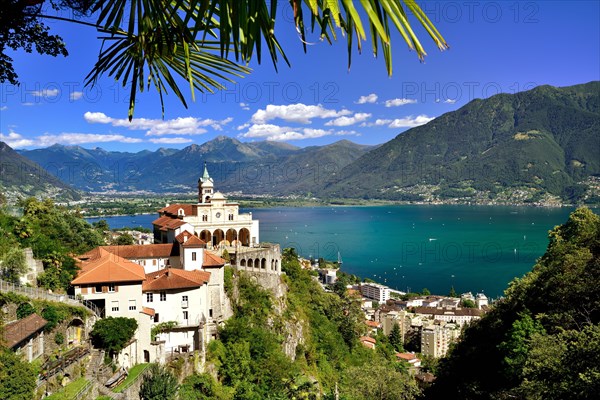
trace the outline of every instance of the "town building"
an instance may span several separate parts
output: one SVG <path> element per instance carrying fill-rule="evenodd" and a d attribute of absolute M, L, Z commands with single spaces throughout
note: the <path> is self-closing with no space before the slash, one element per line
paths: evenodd
<path fill-rule="evenodd" d="M 439 307 L 435 308 L 429 307 L 417 307 L 413 310 L 417 316 L 423 316 L 438 321 L 451 322 L 456 324 L 461 327 L 472 322 L 473 320 L 480 319 L 484 313 L 484 311 L 476 308 L 445 308 Z"/>
<path fill-rule="evenodd" d="M 421 354 L 437 358 L 445 356 L 451 343 L 457 340 L 460 334 L 460 328 L 455 324 L 431 324 L 423 327 L 421 334 Z"/>
<path fill-rule="evenodd" d="M 43 328 L 46 326 L 47 322 L 44 318 L 34 313 L 22 319 L 8 323 L 4 326 L 3 339 L 4 344 L 9 348 L 13 349 L 15 353 L 23 355 L 29 363 L 44 353 L 44 333 Z"/>
<path fill-rule="evenodd" d="M 370 349 L 372 349 L 374 350 L 376 346 L 376 339 L 366 336 L 361 336 L 359 339 L 362 345 Z"/>
<path fill-rule="evenodd" d="M 383 303 L 387 301 L 390 297 L 390 288 L 386 286 L 380 284 L 374 283 L 362 283 L 360 289 L 363 296 L 377 301 Z"/>
<path fill-rule="evenodd" d="M 136 319 L 138 326 L 134 338 L 118 356 L 119 365 L 126 367 L 145 362 L 153 362 L 161 358 L 159 351 L 155 348 L 151 348 L 151 326 L 155 310 L 144 308 L 142 298 L 142 285 L 146 278 L 144 268 L 140 265 L 110 252 L 102 247 L 92 254 L 86 253 L 80 260 L 80 270 L 76 278 L 71 282 L 75 291 L 75 295 L 93 303 L 101 312 L 101 317 L 123 317 Z"/>

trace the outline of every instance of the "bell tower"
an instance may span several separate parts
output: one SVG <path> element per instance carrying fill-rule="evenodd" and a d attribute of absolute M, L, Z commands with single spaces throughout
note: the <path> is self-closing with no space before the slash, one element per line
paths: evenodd
<path fill-rule="evenodd" d="M 202 177 L 198 181 L 198 203 L 210 203 L 212 197 L 214 192 L 214 184 L 213 180 L 209 175 L 207 168 L 206 160 L 204 163 L 204 169 Z"/>

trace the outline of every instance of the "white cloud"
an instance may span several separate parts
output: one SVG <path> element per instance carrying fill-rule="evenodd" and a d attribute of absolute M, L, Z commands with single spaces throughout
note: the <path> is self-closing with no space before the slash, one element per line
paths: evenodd
<path fill-rule="evenodd" d="M 245 123 L 241 125 L 240 125 L 235 129 L 239 130 L 243 130 L 247 128 L 252 124 L 249 123 Z"/>
<path fill-rule="evenodd" d="M 264 109 L 260 109 L 253 114 L 252 118 L 252 122 L 256 124 L 264 124 L 270 120 L 279 118 L 286 121 L 306 124 L 310 123 L 312 118 L 336 118 L 345 115 L 351 114 L 351 112 L 345 109 L 338 111 L 324 108 L 320 105 L 307 105 L 300 103 L 287 105 L 269 105 Z"/>
<path fill-rule="evenodd" d="M 264 140 L 281 141 L 311 139 L 317 138 L 330 135 L 348 135 L 357 134 L 353 131 L 335 131 L 331 129 L 327 130 L 323 129 L 287 127 L 270 124 L 252 124 L 245 133 L 241 133 L 238 137 L 249 138 L 259 138 Z"/>
<path fill-rule="evenodd" d="M 250 110 L 249 104 L 242 102 L 239 103 L 239 104 L 242 109 L 245 110 Z"/>
<path fill-rule="evenodd" d="M 324 124 L 327 126 L 347 126 L 362 122 L 371 117 L 371 113 L 357 113 L 350 117 L 342 116 L 328 122 Z"/>
<path fill-rule="evenodd" d="M 23 136 L 11 130 L 8 135 L 3 135 L 5 134 L 0 133 L 0 141 L 2 141 L 12 148 L 18 148 L 30 146 L 34 144 L 32 140 L 24 138 Z"/>
<path fill-rule="evenodd" d="M 388 127 L 393 128 L 410 128 L 426 124 L 427 123 L 434 119 L 434 117 L 429 117 L 423 114 L 415 117 L 411 116 L 405 117 L 406 118 L 395 119 L 389 123 Z"/>
<path fill-rule="evenodd" d="M 4 111 L 8 109 L 8 106 L 1 106 L 0 109 L 0 111 Z"/>
<path fill-rule="evenodd" d="M 426 115 L 422 114 L 417 116 L 408 116 L 403 118 L 391 119 L 377 119 L 372 123 L 364 123 L 360 126 L 370 127 L 375 126 L 386 126 L 390 128 L 410 128 L 418 126 L 425 124 L 434 119 L 434 117 L 430 117 Z"/>
<path fill-rule="evenodd" d="M 385 103 L 385 107 L 392 107 L 401 106 L 409 104 L 413 104 L 417 102 L 417 101 L 413 99 L 401 98 L 394 98 L 396 99 L 386 100 Z"/>
<path fill-rule="evenodd" d="M 128 143 L 139 143 L 143 141 L 142 139 L 112 134 L 69 133 L 49 134 L 48 133 L 32 138 L 26 138 L 19 134 L 11 130 L 8 135 L 0 134 L 0 140 L 5 141 L 10 147 L 17 148 L 27 147 L 31 146 L 46 147 L 56 143 L 72 145 L 77 144 L 113 142 Z"/>
<path fill-rule="evenodd" d="M 142 139 L 124 136 L 117 134 L 100 134 L 78 133 L 62 133 L 58 134 L 46 134 L 36 137 L 36 145 L 43 146 L 49 146 L 56 143 L 67 144 L 77 144 L 113 142 L 128 143 L 139 143 L 143 141 Z"/>
<path fill-rule="evenodd" d="M 360 97 L 356 103 L 358 104 L 375 103 L 377 102 L 378 96 L 374 93 L 372 93 L 366 96 L 360 96 Z"/>
<path fill-rule="evenodd" d="M 75 101 L 81 99 L 83 96 L 83 92 L 79 91 L 74 91 L 70 93 L 70 99 L 71 101 Z"/>
<path fill-rule="evenodd" d="M 84 119 L 89 123 L 93 123 L 110 124 L 116 127 L 124 127 L 131 130 L 146 130 L 146 136 L 179 135 L 196 135 L 208 132 L 204 127 L 211 127 L 216 130 L 222 130 L 223 126 L 231 122 L 234 119 L 230 117 L 223 120 L 204 119 L 200 119 L 192 117 L 180 117 L 175 119 L 165 120 L 157 119 L 135 118 L 130 123 L 128 119 L 119 119 L 110 117 L 101 112 L 85 112 Z"/>
<path fill-rule="evenodd" d="M 46 89 L 38 91 L 33 91 L 31 94 L 36 97 L 43 97 L 45 98 L 50 97 L 54 97 L 58 96 L 60 92 L 59 90 L 55 88 L 56 89 Z"/>
<path fill-rule="evenodd" d="M 452 104 L 456 103 L 456 99 L 447 99 L 443 101 L 445 102 L 444 103 L 448 104 Z"/>
<path fill-rule="evenodd" d="M 164 137 L 162 138 L 153 138 L 148 140 L 151 142 L 157 144 L 177 144 L 188 143 L 192 142 L 192 140 L 188 138 L 176 137 Z"/>

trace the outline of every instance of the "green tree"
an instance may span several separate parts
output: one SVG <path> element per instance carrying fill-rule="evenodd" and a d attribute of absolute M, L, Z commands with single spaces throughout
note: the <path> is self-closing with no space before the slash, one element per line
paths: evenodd
<path fill-rule="evenodd" d="M 20 303 L 16 310 L 16 314 L 18 319 L 22 319 L 34 313 L 35 313 L 35 308 L 29 303 Z"/>
<path fill-rule="evenodd" d="M 29 400 L 34 398 L 34 390 L 36 387 L 36 374 L 32 365 L 8 349 L 0 348 L 0 399 L 15 400 Z"/>
<path fill-rule="evenodd" d="M 403 342 L 400 327 L 398 323 L 394 323 L 389 335 L 389 341 L 396 351 L 400 352 L 403 351 Z"/>
<path fill-rule="evenodd" d="M 469 299 L 462 299 L 460 303 L 461 307 L 468 308 L 476 308 L 476 305 L 474 301 Z"/>
<path fill-rule="evenodd" d="M 111 356 L 113 356 L 124 348 L 126 344 L 130 341 L 138 327 L 137 321 L 133 318 L 117 317 L 107 317 L 96 322 L 90 334 L 91 339 L 94 346 L 108 351 Z"/>
<path fill-rule="evenodd" d="M 341 298 L 346 297 L 347 292 L 346 281 L 342 279 L 338 279 L 333 286 L 333 290 L 338 296 L 343 297 Z"/>
<path fill-rule="evenodd" d="M 5 48 L 32 50 L 33 45 L 41 54 L 66 55 L 67 51 L 60 37 L 50 34 L 41 20 L 53 17 L 43 14 L 45 7 L 39 6 L 48 2 L 56 8 L 76 13 L 76 18 L 59 18 L 97 29 L 104 45 L 95 66 L 86 78 L 86 85 L 93 85 L 104 74 L 130 88 L 129 119 L 133 117 L 136 94 L 151 84 L 158 90 L 164 111 L 163 95 L 169 88 L 187 108 L 187 103 L 175 79 L 177 75 L 188 83 L 194 99 L 194 91 L 211 92 L 224 88 L 222 81 L 231 81 L 251 72 L 246 66 L 255 56 L 261 62 L 262 49 L 266 49 L 275 67 L 282 58 L 289 66 L 289 61 L 279 41 L 275 27 L 278 2 L 274 0 L 225 2 L 217 0 L 209 1 L 192 0 L 169 2 L 159 0 L 101 1 L 53 1 L 38 0 L 26 1 L 8 0 L 3 6 L 0 16 L 0 51 L 0 81 L 18 82 L 11 58 L 5 54 Z M 439 49 L 447 49 L 446 42 L 418 5 L 412 0 L 394 1 L 360 2 L 363 8 L 357 8 L 352 0 L 337 2 L 293 2 L 294 29 L 300 34 L 303 48 L 307 52 L 306 18 L 312 31 L 331 44 L 340 33 L 347 41 L 349 67 L 354 44 L 360 51 L 370 29 L 373 54 L 378 55 L 381 50 L 388 75 L 392 74 L 391 30 L 397 30 L 406 44 L 422 59 L 427 54 L 409 22 L 408 14 L 412 13 L 427 32 Z"/>
<path fill-rule="evenodd" d="M 431 295 L 431 293 L 427 288 L 423 288 L 421 293 L 423 296 L 427 296 Z"/>
<path fill-rule="evenodd" d="M 6 252 L 0 259 L 0 264 L 2 279 L 11 282 L 18 283 L 21 276 L 27 271 L 28 267 L 25 260 L 25 257 L 22 250 L 17 247 L 13 247 Z"/>
<path fill-rule="evenodd" d="M 356 400 L 370 400 L 374 399 L 385 400 L 411 400 L 417 397 L 419 391 L 414 380 L 407 375 L 396 371 L 395 369 L 388 365 L 382 365 L 368 364 L 366 365 L 350 367 L 346 372 L 344 378 L 341 393 L 345 398 Z"/>
<path fill-rule="evenodd" d="M 105 219 L 102 219 L 98 221 L 93 223 L 92 226 L 96 229 L 102 232 L 109 231 L 110 229 L 110 227 Z"/>
<path fill-rule="evenodd" d="M 537 333 L 544 333 L 544 329 L 540 322 L 533 319 L 529 313 L 523 312 L 519 314 L 519 318 L 513 322 L 511 329 L 507 332 L 505 341 L 501 342 L 498 346 L 505 356 L 503 361 L 507 367 L 503 370 L 510 376 L 519 381 L 522 379 L 521 372 L 523 367 L 529 356 L 530 342 L 532 336 Z"/>
<path fill-rule="evenodd" d="M 171 400 L 176 398 L 178 387 L 177 378 L 166 367 L 155 364 L 150 367 L 148 372 L 144 376 L 139 392 L 140 399 L 145 400 Z"/>
<path fill-rule="evenodd" d="M 455 290 L 454 286 L 451 286 L 450 292 L 449 292 L 448 296 L 454 298 L 455 298 L 459 297 L 456 291 Z"/>
<path fill-rule="evenodd" d="M 128 233 L 126 233 L 119 235 L 114 241 L 115 246 L 116 245 L 132 245 L 135 243 L 132 235 Z"/>

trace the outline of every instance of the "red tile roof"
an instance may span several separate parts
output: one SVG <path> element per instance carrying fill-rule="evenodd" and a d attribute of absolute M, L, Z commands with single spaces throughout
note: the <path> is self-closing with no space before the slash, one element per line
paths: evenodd
<path fill-rule="evenodd" d="M 35 333 L 41 330 L 47 323 L 45 319 L 36 314 L 32 314 L 20 320 L 6 324 L 4 328 L 4 341 L 9 348 L 12 348 Z"/>
<path fill-rule="evenodd" d="M 210 273 L 205 271 L 195 270 L 190 271 L 186 270 L 171 268 L 166 268 L 146 275 L 146 280 L 142 286 L 142 291 L 156 291 L 172 289 L 179 289 L 199 287 L 210 280 Z"/>
<path fill-rule="evenodd" d="M 166 216 L 162 216 L 152 222 L 152 224 L 156 226 L 160 229 L 162 230 L 175 229 L 185 224 L 186 224 L 186 222 L 180 219 L 175 217 Z"/>
<path fill-rule="evenodd" d="M 368 320 L 366 320 L 365 323 L 368 326 L 374 328 L 378 328 L 380 327 L 380 323 L 374 321 Z"/>
<path fill-rule="evenodd" d="M 142 307 L 142 309 L 141 313 L 148 315 L 152 317 L 156 316 L 155 315 L 155 310 L 152 308 L 146 307 Z"/>
<path fill-rule="evenodd" d="M 418 359 L 416 355 L 413 353 L 396 353 L 396 357 L 404 360 L 409 361 L 413 360 Z"/>
<path fill-rule="evenodd" d="M 76 278 L 70 283 L 74 285 L 117 282 L 130 282 L 143 281 L 145 278 L 145 272 L 143 267 L 124 258 L 109 252 L 102 248 L 98 248 L 98 257 L 92 260 L 80 263 L 81 269 Z"/>
<path fill-rule="evenodd" d="M 186 230 L 178 235 L 177 235 L 175 239 L 182 245 L 185 247 L 205 247 L 206 243 L 206 242 L 200 239 L 196 236 Z"/>
<path fill-rule="evenodd" d="M 193 210 L 194 212 L 194 205 L 192 204 L 172 204 L 170 205 L 162 208 L 157 211 L 161 214 L 166 214 L 174 216 L 178 216 L 179 209 L 183 209 L 184 215 L 187 216 L 194 215 Z"/>
<path fill-rule="evenodd" d="M 167 258 L 172 254 L 173 248 L 173 244 L 148 244 L 146 245 L 125 245 L 103 246 L 95 248 L 77 258 L 82 261 L 92 261 L 100 257 L 99 249 L 103 249 L 111 253 L 126 259 L 157 258 Z"/>
<path fill-rule="evenodd" d="M 359 340 L 364 343 L 365 342 L 371 343 L 372 344 L 376 344 L 376 339 L 369 337 L 365 336 L 361 336 Z"/>
<path fill-rule="evenodd" d="M 204 253 L 203 268 L 208 267 L 220 267 L 225 265 L 226 261 L 222 258 L 218 256 L 207 251 L 204 251 Z"/>

